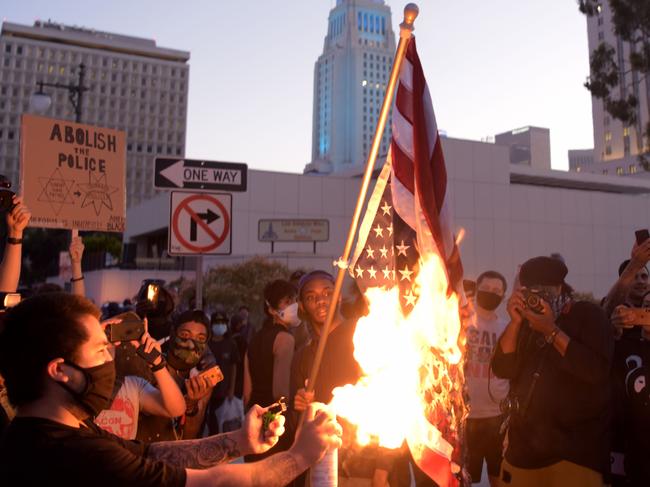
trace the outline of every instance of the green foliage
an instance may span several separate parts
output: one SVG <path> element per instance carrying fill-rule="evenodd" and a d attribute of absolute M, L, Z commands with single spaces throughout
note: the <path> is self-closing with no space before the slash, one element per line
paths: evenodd
<path fill-rule="evenodd" d="M 230 317 L 242 305 L 248 305 L 253 323 L 260 323 L 263 316 L 263 290 L 268 283 L 276 279 L 289 279 L 290 271 L 286 265 L 260 257 L 255 257 L 247 261 L 237 264 L 221 266 L 210 269 L 204 277 L 203 290 L 206 301 L 204 305 L 211 308 L 221 304 Z M 173 283 L 179 288 L 179 294 L 182 301 L 187 302 L 194 296 L 195 282 L 183 280 L 182 282 Z"/>
<path fill-rule="evenodd" d="M 104 251 L 110 253 L 114 258 L 119 259 L 122 251 L 122 240 L 114 234 L 108 233 L 97 232 L 92 234 L 83 236 L 83 242 L 87 253 Z"/>
<path fill-rule="evenodd" d="M 635 48 L 624 66 L 618 66 L 615 48 L 603 42 L 592 53 L 590 62 L 591 74 L 584 86 L 597 98 L 603 100 L 605 108 L 609 114 L 627 126 L 636 127 L 640 140 L 645 139 L 646 145 L 650 145 L 650 123 L 645 127 L 638 127 L 638 118 L 639 100 L 632 94 L 623 97 L 619 97 L 621 91 L 618 87 L 628 73 L 636 73 L 639 83 L 649 79 L 650 67 L 650 0 L 609 0 L 615 35 Z M 579 10 L 587 16 L 600 16 L 602 0 L 578 0 Z M 639 158 L 641 164 L 647 171 L 649 168 L 648 157 L 642 154 Z M 628 87 L 625 91 L 631 92 L 633 87 Z M 646 108 L 650 112 L 650 99 Z"/>
<path fill-rule="evenodd" d="M 30 286 L 36 283 L 44 282 L 47 277 L 57 275 L 58 271 L 59 257 L 59 253 L 68 248 L 70 236 L 70 232 L 66 230 L 57 230 L 38 228 L 27 228 L 24 233 L 23 242 L 23 264 L 21 272 L 21 284 Z"/>

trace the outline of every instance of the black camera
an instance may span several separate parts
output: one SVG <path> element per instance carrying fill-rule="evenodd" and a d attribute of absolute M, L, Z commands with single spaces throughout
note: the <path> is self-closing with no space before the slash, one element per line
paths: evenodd
<path fill-rule="evenodd" d="M 524 301 L 526 306 L 535 313 L 542 314 L 544 309 L 542 302 L 543 296 L 541 292 L 533 289 L 534 290 L 523 288 L 522 293 L 524 297 Z"/>
<path fill-rule="evenodd" d="M 15 193 L 9 189 L 13 186 L 11 182 L 5 175 L 0 175 L 0 212 L 5 212 L 13 210 L 15 206 L 13 199 Z"/>

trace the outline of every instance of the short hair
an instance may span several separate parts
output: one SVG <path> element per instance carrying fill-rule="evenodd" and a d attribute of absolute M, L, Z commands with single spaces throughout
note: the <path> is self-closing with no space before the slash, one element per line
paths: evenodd
<path fill-rule="evenodd" d="M 268 316 L 270 316 L 269 307 L 277 309 L 281 300 L 288 297 L 296 296 L 297 290 L 293 284 L 286 280 L 278 279 L 268 284 L 264 289 L 263 296 L 264 294 L 264 313 Z"/>
<path fill-rule="evenodd" d="M 61 358 L 72 362 L 76 361 L 79 347 L 89 339 L 88 335 L 80 320 L 83 315 L 91 315 L 99 319 L 100 311 L 88 298 L 65 293 L 48 293 L 32 297 L 20 303 L 6 312 L 3 329 L 0 335 L 0 373 L 4 378 L 9 400 L 15 406 L 21 406 L 39 399 L 44 392 L 45 378 L 45 367 L 52 359 Z"/>
<path fill-rule="evenodd" d="M 203 324 L 209 332 L 211 322 L 205 312 L 199 309 L 194 309 L 192 310 L 188 310 L 181 313 L 177 316 L 173 323 L 174 328 L 177 328 L 184 323 L 195 322 Z"/>
<path fill-rule="evenodd" d="M 625 259 L 627 260 L 623 261 L 619 267 L 618 272 L 619 277 L 620 277 L 630 263 L 630 259 Z M 648 270 L 647 265 L 644 265 L 643 267 L 647 272 Z"/>
<path fill-rule="evenodd" d="M 484 272 L 480 274 L 476 281 L 476 288 L 483 280 L 487 278 L 492 279 L 497 279 L 501 281 L 503 285 L 504 294 L 507 289 L 507 282 L 504 276 L 500 273 L 496 271 L 490 270 Z"/>
<path fill-rule="evenodd" d="M 250 312 L 250 308 L 246 305 L 241 305 L 238 309 L 239 313 L 240 312 L 244 310 L 247 310 L 245 311 Z"/>

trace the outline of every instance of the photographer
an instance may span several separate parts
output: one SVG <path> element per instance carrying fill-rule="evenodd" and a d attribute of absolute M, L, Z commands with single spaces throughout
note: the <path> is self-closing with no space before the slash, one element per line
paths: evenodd
<path fill-rule="evenodd" d="M 561 261 L 547 257 L 536 257 L 522 264 L 519 277 L 523 289 L 515 290 L 508 303 L 509 323 L 500 338 L 491 365 L 496 376 L 510 380 L 508 442 L 501 471 L 502 485 L 525 486 L 534 485 L 553 486 L 579 485 L 585 487 L 602 486 L 604 473 L 608 472 L 608 420 L 611 408 L 609 376 L 613 350 L 612 330 L 600 308 L 588 302 L 572 302 L 571 289 L 564 280 L 569 271 Z"/>
<path fill-rule="evenodd" d="M 115 370 L 104 331 L 98 322 L 99 310 L 85 298 L 67 294 L 50 294 L 31 298 L 11 309 L 7 314 L 0 340 L 0 372 L 5 378 L 10 401 L 17 407 L 18 413 L 0 444 L 0 477 L 5 485 L 122 486 L 178 486 L 197 487 L 218 485 L 279 487 L 286 484 L 321 458 L 328 448 L 340 446 L 340 428 L 331 415 L 311 407 L 305 423 L 291 449 L 254 464 L 238 465 L 224 463 L 243 454 L 265 452 L 274 445 L 283 431 L 283 419 L 279 417 L 272 421 L 267 431 L 262 430 L 262 416 L 266 410 L 256 406 L 249 412 L 242 430 L 198 440 L 147 444 L 123 440 L 100 429 L 87 419 L 106 407 L 114 384 Z"/>
<path fill-rule="evenodd" d="M 115 389 L 117 389 L 109 407 L 103 410 L 94 420 L 98 426 L 124 439 L 131 440 L 135 439 L 138 428 L 138 420 L 140 413 L 150 416 L 156 416 L 166 418 L 174 418 L 184 415 L 186 404 L 182 393 L 166 366 L 164 359 L 161 354 L 156 356 L 152 355 L 146 360 L 155 379 L 156 387 L 142 377 L 134 376 L 116 377 Z M 134 347 L 143 346 L 145 354 L 155 350 L 160 354 L 160 345 L 147 333 L 147 323 L 145 319 L 145 332 L 139 342 L 129 342 Z M 109 350 L 114 359 L 115 348 L 111 343 Z"/>
<path fill-rule="evenodd" d="M 21 268 L 23 232 L 27 226 L 31 217 L 31 213 L 27 207 L 22 203 L 22 197 L 14 195 L 12 201 L 14 206 L 6 214 L 7 233 L 8 233 L 2 261 L 0 264 L 0 292 L 16 292 L 19 283 Z"/>
<path fill-rule="evenodd" d="M 621 309 L 619 305 L 624 305 L 628 307 L 639 307 L 643 296 L 647 290 L 648 284 L 648 273 L 647 264 L 650 259 L 650 238 L 640 244 L 635 241 L 631 253 L 631 258 L 625 261 L 620 265 L 618 273 L 620 277 L 611 289 L 603 302 L 603 306 L 607 316 L 611 316 L 615 324 L 626 324 L 626 318 L 617 316 Z M 616 323 L 617 319 L 621 323 Z"/>
<path fill-rule="evenodd" d="M 162 350 L 167 362 L 167 368 L 185 396 L 186 408 L 183 416 L 175 421 L 157 416 L 141 416 L 141 427 L 137 437 L 146 441 L 171 440 L 183 438 L 188 439 L 199 437 L 213 386 L 199 373 L 210 368 L 215 364 L 215 360 L 208 347 L 208 343 L 211 337 L 210 319 L 200 310 L 190 310 L 182 313 L 175 319 L 169 338 L 163 345 Z"/>
<path fill-rule="evenodd" d="M 623 262 L 619 268 L 619 279 L 608 296 L 605 306 L 609 311 L 615 305 L 611 314 L 611 321 L 615 328 L 616 338 L 612 375 L 613 381 L 614 412 L 612 424 L 611 462 L 612 486 L 624 485 L 641 486 L 650 485 L 650 465 L 647 460 L 646 453 L 650 448 L 650 404 L 648 400 L 650 393 L 647 385 L 650 378 L 648 366 L 650 362 L 650 326 L 646 325 L 647 316 L 643 308 L 649 307 L 647 259 L 650 255 L 650 241 L 647 240 L 640 245 L 635 243 L 632 252 L 632 258 Z"/>

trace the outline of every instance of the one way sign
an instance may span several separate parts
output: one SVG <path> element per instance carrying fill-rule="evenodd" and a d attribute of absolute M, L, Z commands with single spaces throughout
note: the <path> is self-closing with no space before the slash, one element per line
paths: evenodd
<path fill-rule="evenodd" d="M 223 190 L 235 192 L 245 192 L 247 187 L 247 164 L 214 161 L 161 158 L 155 158 L 155 167 L 154 187 L 158 189 L 189 189 L 201 191 L 208 191 Z"/>

